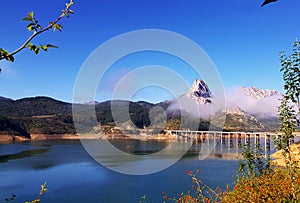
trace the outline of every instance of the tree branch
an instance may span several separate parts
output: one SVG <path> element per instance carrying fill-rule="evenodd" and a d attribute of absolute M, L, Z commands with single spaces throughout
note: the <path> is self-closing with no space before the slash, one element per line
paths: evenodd
<path fill-rule="evenodd" d="M 26 48 L 26 47 L 35 37 L 44 32 L 50 29 L 56 24 L 63 18 L 63 14 L 61 14 L 59 18 L 58 18 L 51 24 L 47 27 L 37 32 L 36 32 L 32 35 L 24 42 L 22 46 L 21 46 L 17 49 L 8 55 L 12 56 L 16 54 L 25 48 Z"/>
<path fill-rule="evenodd" d="M 45 28 L 38 31 L 35 30 L 33 34 L 17 49 L 14 51 L 10 53 L 7 53 L 6 51 L 6 55 L 0 55 L 0 60 L 6 59 L 9 57 L 11 57 L 13 60 L 13 55 L 17 54 L 19 52 L 25 48 L 26 48 L 33 39 L 44 32 L 49 30 L 55 26 L 64 16 L 68 17 L 69 15 L 74 13 L 71 9 L 70 11 L 70 7 L 74 4 L 72 0 L 69 1 L 71 2 L 66 4 L 66 8 L 63 10 L 62 9 L 62 14 L 53 22 L 52 22 Z M 61 29 L 59 28 L 58 28 L 59 30 Z M 54 30 L 55 32 L 55 27 Z"/>

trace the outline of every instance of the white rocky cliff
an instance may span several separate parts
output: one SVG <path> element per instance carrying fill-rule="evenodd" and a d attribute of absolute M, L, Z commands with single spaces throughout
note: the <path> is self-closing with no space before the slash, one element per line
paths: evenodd
<path fill-rule="evenodd" d="M 183 95 L 173 100 L 168 108 L 169 113 L 170 112 L 174 112 L 178 111 L 187 113 L 197 118 L 209 118 L 212 114 L 212 94 L 208 86 L 203 80 L 197 79 L 196 79 L 193 84 L 191 88 Z"/>
<path fill-rule="evenodd" d="M 279 91 L 275 90 L 271 90 L 267 89 L 266 90 L 262 90 L 256 87 L 241 87 L 241 92 L 242 92 L 247 96 L 251 97 L 255 99 L 262 99 L 270 97 L 281 97 L 282 95 Z"/>
<path fill-rule="evenodd" d="M 183 98 L 189 98 L 196 102 L 196 103 L 200 104 L 211 103 L 212 94 L 210 90 L 209 89 L 208 85 L 202 80 L 198 79 L 196 79 L 193 84 L 192 86 L 187 93 L 180 97 Z"/>

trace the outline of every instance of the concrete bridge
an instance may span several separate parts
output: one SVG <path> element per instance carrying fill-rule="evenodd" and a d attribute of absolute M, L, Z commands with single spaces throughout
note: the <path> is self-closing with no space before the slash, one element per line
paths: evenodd
<path fill-rule="evenodd" d="M 242 144 L 249 145 L 250 145 L 251 139 L 254 140 L 254 144 L 257 144 L 264 145 L 265 151 L 270 151 L 271 141 L 271 136 L 275 136 L 279 139 L 282 135 L 268 132 L 233 132 L 211 131 L 201 131 L 179 130 L 167 130 L 166 132 L 172 136 L 176 136 L 178 140 L 185 140 L 187 141 L 192 139 L 195 144 L 199 143 L 199 142 L 203 143 L 206 140 L 208 143 L 213 141 L 216 146 L 216 142 L 220 142 L 221 145 L 225 145 L 227 143 L 228 147 L 230 148 L 234 146 L 234 139 L 236 142 L 235 146 L 241 146 Z M 290 144 L 294 143 L 294 139 L 290 139 Z M 261 139 L 263 139 L 264 143 L 261 143 Z M 300 136 L 299 134 L 294 135 L 296 136 Z"/>

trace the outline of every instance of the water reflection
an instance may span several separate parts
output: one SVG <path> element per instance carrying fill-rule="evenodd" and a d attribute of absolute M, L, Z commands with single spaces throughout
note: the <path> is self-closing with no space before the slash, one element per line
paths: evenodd
<path fill-rule="evenodd" d="M 32 158 L 39 161 L 39 165 L 34 165 L 34 168 L 41 169 L 52 167 L 56 165 L 77 162 L 78 160 L 91 159 L 84 149 L 81 145 L 80 141 L 65 141 L 40 141 L 14 144 L 10 144 L 10 147 L 0 147 L 0 164 L 9 161 L 28 158 Z M 262 138 L 259 140 L 252 139 L 248 140 L 245 139 L 241 140 L 237 138 L 227 139 L 206 139 L 199 140 L 192 145 L 188 152 L 184 156 L 184 158 L 195 157 L 202 153 L 210 152 L 207 158 L 214 158 L 218 159 L 235 160 L 241 158 L 241 147 L 248 143 L 252 144 L 259 142 L 263 147 L 265 144 L 265 139 Z M 110 142 L 116 147 L 124 152 L 136 155 L 148 155 L 154 154 L 159 151 L 170 145 L 171 141 L 154 141 L 126 140 L 111 140 Z M 131 161 L 129 160 L 120 160 L 112 154 L 105 158 L 112 163 L 110 164 L 119 164 L 115 162 Z M 101 152 L 101 148 L 98 144 L 99 142 L 90 141 L 89 145 L 95 148 L 98 152 L 98 157 L 102 156 Z M 274 146 L 271 144 L 270 150 L 264 148 L 267 155 L 274 152 Z M 16 153 L 9 153 L 11 148 L 15 149 L 11 152 L 19 151 Z M 74 159 L 76 157 L 76 162 Z"/>
<path fill-rule="evenodd" d="M 43 148 L 41 149 L 35 149 L 23 151 L 19 153 L 4 155 L 0 156 L 0 163 L 8 162 L 9 160 L 22 159 L 28 157 L 32 157 L 38 155 L 44 154 L 48 152 L 50 150 L 47 148 Z"/>
<path fill-rule="evenodd" d="M 0 171 L 15 170 L 43 170 L 47 169 L 61 165 L 84 162 L 93 160 L 84 149 L 81 144 L 79 140 L 73 141 L 69 141 L 60 140 L 56 141 L 37 141 L 27 142 L 21 143 L 9 144 L 0 147 Z"/>
<path fill-rule="evenodd" d="M 166 147 L 172 142 L 168 141 L 161 141 L 151 140 L 147 141 L 143 140 L 109 140 L 110 143 L 117 148 L 122 151 L 128 153 L 136 155 L 143 155 L 152 154 L 158 152 L 162 150 Z"/>

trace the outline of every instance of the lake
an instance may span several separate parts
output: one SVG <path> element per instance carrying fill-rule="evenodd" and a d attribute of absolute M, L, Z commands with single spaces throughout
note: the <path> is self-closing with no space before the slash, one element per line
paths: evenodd
<path fill-rule="evenodd" d="M 162 171 L 153 174 L 145 175 L 124 175 L 108 169 L 101 165 L 89 155 L 79 140 L 59 140 L 55 141 L 33 141 L 21 143 L 9 144 L 0 144 L 0 202 L 5 202 L 4 199 L 13 193 L 17 195 L 15 202 L 23 202 L 31 200 L 35 198 L 39 191 L 42 183 L 47 182 L 48 191 L 42 196 L 42 203 L 65 202 L 70 202 L 74 203 L 85 202 L 99 202 L 112 203 L 116 202 L 129 203 L 138 202 L 143 195 L 147 195 L 147 202 L 163 202 L 162 191 L 166 192 L 170 196 L 176 196 L 182 192 L 191 189 L 192 183 L 191 178 L 185 174 L 185 170 L 195 171 L 196 169 L 200 169 L 199 178 L 208 185 L 214 188 L 218 186 L 225 188 L 227 184 L 233 184 L 238 163 L 236 159 L 239 149 L 235 147 L 222 146 L 218 144 L 209 157 L 203 160 L 198 160 L 198 153 L 201 148 L 201 144 L 193 145 L 188 153 L 172 166 Z M 128 149 L 131 153 L 138 154 L 150 154 L 166 147 L 169 143 L 162 141 L 154 141 L 116 140 L 112 144 L 125 151 Z M 136 165 L 143 164 L 143 160 L 135 160 L 135 163 L 129 163 Z M 117 165 L 123 160 L 113 159 L 110 161 Z M 165 161 L 162 157 L 161 164 Z"/>

